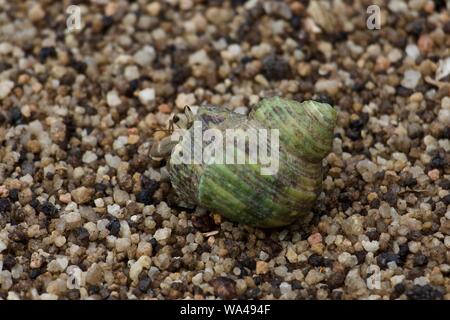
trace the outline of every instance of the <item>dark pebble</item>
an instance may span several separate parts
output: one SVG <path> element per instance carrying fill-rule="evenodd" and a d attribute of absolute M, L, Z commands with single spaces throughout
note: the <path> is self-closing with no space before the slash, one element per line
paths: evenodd
<path fill-rule="evenodd" d="M 308 261 L 309 264 L 314 267 L 319 267 L 324 266 L 324 258 L 321 256 L 315 253 L 313 253 L 313 254 L 309 256 Z"/>
<path fill-rule="evenodd" d="M 442 10 L 446 10 L 447 8 L 447 2 L 444 0 L 433 0 L 434 4 L 435 10 L 438 12 Z"/>
<path fill-rule="evenodd" d="M 331 291 L 335 289 L 343 286 L 345 282 L 345 274 L 342 272 L 333 272 L 327 281 L 327 284 Z"/>
<path fill-rule="evenodd" d="M 99 294 L 100 290 L 100 287 L 96 285 L 91 285 L 90 287 L 89 285 L 88 291 L 89 295 Z"/>
<path fill-rule="evenodd" d="M 333 98 L 328 95 L 329 94 L 324 93 L 320 93 L 314 100 L 321 103 L 325 103 L 331 105 L 333 108 L 334 106 L 334 102 Z"/>
<path fill-rule="evenodd" d="M 396 89 L 396 93 L 398 96 L 405 97 L 409 97 L 413 92 L 412 90 L 404 87 L 400 85 Z"/>
<path fill-rule="evenodd" d="M 0 61 L 0 73 L 2 73 L 2 72 L 12 68 L 12 65 L 4 61 Z"/>
<path fill-rule="evenodd" d="M 79 245 L 85 246 L 89 245 L 89 233 L 87 229 L 83 227 L 82 227 L 75 229 L 76 240 L 77 239 Z"/>
<path fill-rule="evenodd" d="M 29 275 L 29 276 L 31 279 L 35 279 L 44 272 L 42 271 L 44 270 L 38 269 L 31 269 Z"/>
<path fill-rule="evenodd" d="M 70 66 L 76 71 L 81 74 L 85 72 L 87 68 L 87 64 L 84 62 L 73 59 L 71 60 L 70 61 Z"/>
<path fill-rule="evenodd" d="M 370 241 L 378 240 L 380 235 L 376 230 L 371 230 L 366 233 L 366 234 Z"/>
<path fill-rule="evenodd" d="M 47 216 L 53 218 L 59 217 L 58 216 L 58 209 L 51 203 L 47 201 L 42 204 L 38 206 L 38 210 L 43 213 Z"/>
<path fill-rule="evenodd" d="M 12 208 L 10 200 L 7 198 L 1 198 L 0 201 L 0 213 L 5 213 L 11 211 L 11 207 Z"/>
<path fill-rule="evenodd" d="M 290 67 L 288 63 L 284 58 L 275 55 L 271 55 L 265 58 L 264 58 L 262 62 L 263 66 L 262 70 L 265 77 L 270 81 L 275 80 L 275 81 L 285 79 L 290 77 L 291 73 Z"/>
<path fill-rule="evenodd" d="M 417 184 L 417 179 L 416 179 L 412 177 L 407 177 L 409 178 L 405 178 L 402 182 L 402 186 L 407 187 L 411 187 L 409 188 L 416 186 Z"/>
<path fill-rule="evenodd" d="M 380 254 L 379 254 L 377 258 L 377 262 L 379 267 L 382 268 L 386 268 L 388 263 L 391 262 L 396 262 L 397 266 L 400 262 L 401 264 L 401 260 L 399 255 L 391 252 L 384 252 Z"/>
<path fill-rule="evenodd" d="M 114 21 L 113 17 L 109 16 L 103 16 L 102 19 L 102 33 L 104 33 L 108 31 L 108 29 L 109 29 L 114 25 Z"/>
<path fill-rule="evenodd" d="M 15 106 L 16 107 L 11 108 L 9 112 L 9 121 L 13 126 L 18 125 L 23 123 L 23 119 L 22 114 L 20 110 L 20 108 Z"/>
<path fill-rule="evenodd" d="M 414 266 L 419 267 L 420 267 L 424 266 L 428 264 L 428 259 L 425 255 L 421 254 L 417 254 L 414 258 Z"/>
<path fill-rule="evenodd" d="M 409 300 L 442 300 L 443 298 L 443 293 L 439 290 L 427 284 L 427 285 L 422 286 L 418 285 L 414 285 L 414 287 L 407 291 L 406 294 Z"/>
<path fill-rule="evenodd" d="M 199 216 L 192 216 L 192 219 L 191 219 L 193 226 L 201 232 L 208 232 L 212 230 L 215 226 L 214 221 L 210 215 L 206 214 L 205 215 Z"/>
<path fill-rule="evenodd" d="M 7 254 L 3 259 L 3 268 L 6 270 L 12 271 L 11 270 L 16 264 L 16 260 L 14 256 Z"/>
<path fill-rule="evenodd" d="M 143 292 L 148 292 L 146 291 L 150 288 L 151 280 L 149 277 L 147 277 L 139 281 L 138 286 L 139 290 Z"/>
<path fill-rule="evenodd" d="M 404 284 L 403 283 L 399 283 L 394 286 L 394 291 L 399 295 L 403 294 L 405 292 L 406 288 Z"/>
<path fill-rule="evenodd" d="M 125 95 L 130 98 L 132 98 L 134 96 L 134 92 L 139 88 L 139 81 L 138 79 L 134 79 L 130 81 L 129 80 L 128 87 L 125 92 Z"/>
<path fill-rule="evenodd" d="M 49 58 L 55 58 L 57 57 L 57 53 L 55 48 L 53 47 L 42 47 L 39 53 L 39 59 L 41 63 L 43 63 Z"/>
<path fill-rule="evenodd" d="M 231 299 L 235 297 L 236 296 L 235 285 L 235 281 L 229 278 L 225 277 L 219 277 L 213 280 L 212 279 L 211 285 L 213 286 L 215 294 L 224 299 Z"/>
<path fill-rule="evenodd" d="M 149 205 L 153 203 L 153 195 L 158 188 L 159 188 L 159 184 L 157 181 L 153 180 L 150 179 L 143 187 L 143 188 L 136 196 L 136 201 L 142 203 L 146 204 L 144 205 Z"/>
<path fill-rule="evenodd" d="M 186 66 L 175 65 L 173 69 L 172 82 L 172 84 L 176 87 L 177 87 L 183 84 L 191 75 L 192 71 L 190 67 Z"/>
<path fill-rule="evenodd" d="M 416 230 L 411 230 L 413 231 L 408 232 L 407 237 L 408 240 L 413 241 L 420 241 L 420 240 L 422 237 L 422 233 L 420 231 Z"/>
<path fill-rule="evenodd" d="M 377 209 L 379 208 L 381 203 L 380 199 L 376 198 L 370 202 L 370 207 L 373 209 Z"/>
<path fill-rule="evenodd" d="M 405 260 L 405 259 L 409 253 L 409 248 L 407 243 L 402 243 L 404 244 L 399 245 L 399 254 L 398 252 L 399 257 L 403 260 Z"/>
<path fill-rule="evenodd" d="M 161 246 L 155 238 L 151 238 L 149 242 L 152 245 L 153 253 L 155 253 L 159 250 Z"/>
<path fill-rule="evenodd" d="M 359 264 L 360 264 L 364 263 L 367 253 L 365 250 L 355 251 L 355 256 L 357 257 L 358 263 Z"/>
<path fill-rule="evenodd" d="M 110 234 L 114 236 L 118 236 L 118 235 L 120 231 L 120 227 L 121 229 L 120 223 L 118 219 L 114 218 L 108 223 L 106 227 L 110 232 Z"/>
<path fill-rule="evenodd" d="M 443 169 L 446 164 L 446 162 L 444 158 L 443 158 L 438 154 L 434 156 L 430 162 L 430 167 L 433 169 Z"/>
<path fill-rule="evenodd" d="M 439 183 L 439 185 L 442 189 L 449 190 L 450 190 L 450 180 L 446 179 L 442 179 Z M 11 192 L 10 193 L 11 195 Z"/>
<path fill-rule="evenodd" d="M 449 21 L 445 23 L 443 27 L 443 29 L 444 33 L 449 34 L 450 34 L 450 21 Z"/>
<path fill-rule="evenodd" d="M 291 283 L 291 288 L 294 290 L 298 290 L 303 289 L 303 286 L 302 286 L 300 281 L 296 280 L 293 280 Z"/>
<path fill-rule="evenodd" d="M 384 194 L 383 199 L 392 206 L 395 206 L 397 202 L 397 193 L 391 190 Z"/>
<path fill-rule="evenodd" d="M 248 290 L 247 289 L 246 296 L 248 299 L 255 299 L 259 297 L 261 293 L 261 290 L 258 288 L 253 288 Z"/>
<path fill-rule="evenodd" d="M 15 189 L 11 189 L 10 191 L 9 189 L 9 199 L 13 202 L 19 201 L 19 190 Z"/>
<path fill-rule="evenodd" d="M 450 194 L 448 195 L 447 195 L 442 198 L 442 202 L 447 206 L 450 205 Z"/>
<path fill-rule="evenodd" d="M 362 138 L 361 133 L 361 131 L 356 129 L 348 129 L 346 132 L 347 137 L 353 141 L 360 140 Z"/>

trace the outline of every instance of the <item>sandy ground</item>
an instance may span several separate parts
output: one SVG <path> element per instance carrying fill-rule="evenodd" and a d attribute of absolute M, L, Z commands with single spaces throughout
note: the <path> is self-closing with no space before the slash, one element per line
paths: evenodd
<path fill-rule="evenodd" d="M 450 14 L 445 1 L 353 1 L 331 0 L 332 9 L 313 1 L 203 1 L 199 0 L 133 1 L 74 1 L 81 9 L 81 30 L 67 30 L 69 1 L 0 1 L 0 299 L 206 299 L 217 298 L 272 299 L 450 299 L 450 167 L 450 80 Z M 278 230 L 264 230 L 231 223 L 216 213 L 198 209 L 186 211 L 176 203 L 164 163 L 151 160 L 148 153 L 153 144 L 164 137 L 168 119 L 186 105 L 197 106 L 208 103 L 246 114 L 260 98 L 276 95 L 299 100 L 313 99 L 333 104 L 339 113 L 333 149 L 324 162 L 326 169 L 322 194 L 310 218 Z M 374 2 L 381 7 L 381 29 L 368 29 L 366 8 Z"/>

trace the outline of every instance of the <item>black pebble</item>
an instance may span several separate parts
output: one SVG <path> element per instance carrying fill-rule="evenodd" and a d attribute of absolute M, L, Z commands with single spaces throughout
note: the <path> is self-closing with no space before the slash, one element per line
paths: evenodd
<path fill-rule="evenodd" d="M 18 125 L 23 123 L 23 117 L 19 107 L 15 106 L 16 107 L 11 108 L 9 112 L 9 122 L 13 125 Z"/>
<path fill-rule="evenodd" d="M 37 210 L 39 208 L 40 204 L 40 203 L 34 196 L 30 202 L 30 206 Z"/>
<path fill-rule="evenodd" d="M 360 140 L 362 138 L 360 130 L 348 129 L 346 132 L 348 138 L 349 138 L 353 141 Z"/>
<path fill-rule="evenodd" d="M 31 269 L 30 274 L 29 272 L 29 276 L 31 279 L 35 279 L 44 272 L 42 271 L 44 270 L 38 269 Z"/>
<path fill-rule="evenodd" d="M 301 20 L 300 16 L 295 15 L 290 19 L 290 23 L 292 27 L 292 28 L 297 29 L 301 28 Z"/>
<path fill-rule="evenodd" d="M 153 252 L 154 253 L 155 253 L 159 250 L 160 246 L 160 245 L 156 239 L 155 238 L 151 238 L 150 241 L 149 241 L 152 246 Z"/>
<path fill-rule="evenodd" d="M 413 241 L 420 241 L 420 240 L 422 237 L 422 233 L 420 231 L 416 230 L 411 230 L 413 231 L 408 232 L 407 236 L 406 236 L 408 240 Z"/>
<path fill-rule="evenodd" d="M 1 198 L 0 201 L 0 213 L 5 213 L 11 210 L 11 203 L 9 199 L 7 198 Z"/>
<path fill-rule="evenodd" d="M 287 61 L 283 58 L 278 56 L 272 55 L 263 59 L 262 63 L 264 68 L 262 70 L 264 75 L 269 81 L 274 80 L 280 80 L 284 79 L 289 78 L 291 74 L 289 65 Z"/>
<path fill-rule="evenodd" d="M 448 126 L 446 126 L 442 131 L 439 136 L 440 139 L 450 139 L 450 127 Z"/>
<path fill-rule="evenodd" d="M 6 62 L 2 61 L 0 61 L 0 73 L 2 73 L 4 71 L 12 68 L 12 65 Z"/>
<path fill-rule="evenodd" d="M 145 183 L 144 184 L 143 188 L 136 196 L 136 201 L 144 204 L 149 205 L 153 203 L 153 195 L 158 188 L 159 188 L 159 184 L 157 181 L 149 179 L 150 180 Z"/>
<path fill-rule="evenodd" d="M 399 245 L 399 254 L 398 252 L 399 257 L 403 260 L 405 260 L 405 259 L 409 253 L 409 248 L 407 243 L 402 243 L 404 244 Z"/>
<path fill-rule="evenodd" d="M 409 177 L 405 179 L 402 182 L 402 186 L 407 187 L 413 187 L 417 185 L 417 179 L 412 177 Z"/>
<path fill-rule="evenodd" d="M 396 94 L 402 97 L 409 97 L 413 92 L 412 90 L 404 87 L 400 85 L 396 89 Z"/>
<path fill-rule="evenodd" d="M 328 95 L 329 94 L 324 93 L 320 93 L 314 100 L 321 103 L 325 103 L 331 105 L 333 108 L 334 106 L 334 102 L 333 98 Z"/>
<path fill-rule="evenodd" d="M 406 289 L 404 284 L 403 283 L 399 283 L 394 286 L 394 291 L 399 295 L 403 294 L 404 293 Z"/>
<path fill-rule="evenodd" d="M 447 195 L 442 198 L 443 203 L 447 206 L 450 204 L 450 194 L 448 195 Z"/>
<path fill-rule="evenodd" d="M 302 286 L 300 281 L 296 280 L 294 280 L 291 282 L 291 286 L 293 290 L 298 290 L 303 289 L 303 286 Z"/>
<path fill-rule="evenodd" d="M 332 273 L 327 281 L 327 284 L 331 291 L 332 290 L 338 288 L 344 285 L 345 281 L 345 274 L 342 272 L 335 272 L 333 273 Z"/>
<path fill-rule="evenodd" d="M 111 235 L 116 236 L 119 234 L 120 230 L 120 223 L 118 219 L 115 218 L 111 220 L 106 227 L 110 232 Z"/>
<path fill-rule="evenodd" d="M 442 300 L 443 298 L 443 293 L 439 290 L 435 288 L 428 284 L 423 286 L 418 285 L 414 285 L 414 287 L 407 291 L 406 294 L 409 300 Z"/>
<path fill-rule="evenodd" d="M 194 215 L 191 220 L 194 227 L 200 231 L 201 232 L 207 232 L 211 231 L 214 227 L 214 222 L 210 215 L 206 214 L 205 215 L 199 216 Z"/>
<path fill-rule="evenodd" d="M 366 251 L 362 250 L 354 252 L 356 257 L 357 257 L 358 264 L 360 264 L 364 263 L 367 253 Z"/>
<path fill-rule="evenodd" d="M 77 240 L 80 245 L 87 246 L 89 243 L 89 237 L 90 235 L 87 229 L 83 227 L 79 227 L 81 228 L 76 229 L 75 233 Z"/>
<path fill-rule="evenodd" d="M 321 256 L 315 253 L 313 253 L 310 257 L 309 255 L 308 262 L 309 264 L 314 267 L 320 267 L 324 265 L 324 258 Z"/>
<path fill-rule="evenodd" d="M 104 33 L 114 25 L 114 19 L 110 16 L 103 16 L 102 19 L 102 32 Z"/>
<path fill-rule="evenodd" d="M 98 294 L 100 291 L 100 287 L 96 285 L 91 285 L 90 287 L 89 285 L 88 291 L 89 295 L 91 295 Z"/>
<path fill-rule="evenodd" d="M 380 235 L 376 230 L 371 230 L 370 232 L 369 230 L 366 234 L 369 239 L 369 240 L 374 241 L 374 240 L 378 240 Z"/>
<path fill-rule="evenodd" d="M 139 88 L 139 80 L 137 79 L 133 79 L 128 83 L 128 87 L 125 92 L 125 95 L 130 98 L 134 96 L 134 92 Z"/>
<path fill-rule="evenodd" d="M 55 58 L 57 57 L 57 53 L 55 48 L 53 47 L 42 47 L 39 53 L 39 59 L 41 63 L 43 63 L 49 58 Z"/>
<path fill-rule="evenodd" d="M 151 280 L 149 277 L 147 277 L 139 281 L 138 286 L 138 287 L 140 291 L 145 293 L 150 288 Z"/>
<path fill-rule="evenodd" d="M 419 267 L 427 265 L 428 261 L 428 259 L 425 255 L 421 254 L 419 254 L 414 257 L 414 266 L 418 266 Z"/>
<path fill-rule="evenodd" d="M 39 211 L 43 213 L 47 216 L 54 218 L 58 217 L 58 209 L 51 203 L 47 201 L 39 206 L 38 209 Z"/>
<path fill-rule="evenodd" d="M 83 73 L 85 72 L 87 68 L 87 64 L 85 62 L 81 61 L 79 61 L 74 59 L 70 61 L 70 65 L 73 69 L 79 73 Z"/>
<path fill-rule="evenodd" d="M 448 179 L 444 179 L 440 181 L 439 186 L 444 189 L 449 190 L 450 190 L 450 180 Z"/>
<path fill-rule="evenodd" d="M 435 8 L 435 9 L 438 13 L 439 11 L 447 9 L 447 4 L 445 0 L 433 0 Z"/>
<path fill-rule="evenodd" d="M 171 81 L 173 86 L 177 87 L 183 84 L 191 75 L 192 71 L 190 67 L 186 66 L 175 65 L 173 68 L 173 74 L 172 79 Z"/>
<path fill-rule="evenodd" d="M 3 266 L 5 270 L 7 270 L 11 271 L 11 270 L 16 264 L 16 260 L 14 256 L 10 255 L 6 255 L 3 260 Z"/>
<path fill-rule="evenodd" d="M 377 258 L 377 262 L 379 267 L 384 268 L 386 268 L 388 263 L 391 262 L 396 262 L 397 265 L 401 263 L 401 260 L 399 255 L 391 252 L 384 252 L 380 254 L 379 254 Z"/>
<path fill-rule="evenodd" d="M 444 160 L 439 154 L 435 156 L 434 156 L 430 162 L 430 167 L 433 169 L 443 169 L 446 164 L 445 158 Z"/>

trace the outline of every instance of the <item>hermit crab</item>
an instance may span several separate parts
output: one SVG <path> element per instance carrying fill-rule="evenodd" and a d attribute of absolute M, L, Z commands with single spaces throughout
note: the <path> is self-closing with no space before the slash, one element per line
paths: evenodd
<path fill-rule="evenodd" d="M 168 137 L 153 146 L 150 152 L 153 158 L 168 157 L 168 169 L 171 182 L 182 206 L 187 207 L 199 206 L 216 212 L 233 221 L 258 227 L 266 228 L 284 226 L 290 224 L 310 212 L 321 190 L 323 169 L 322 160 L 332 149 L 333 133 L 337 115 L 334 108 L 328 104 L 314 101 L 299 102 L 279 97 L 265 98 L 255 105 L 248 116 L 235 113 L 226 109 L 212 106 L 199 107 L 195 115 L 190 108 L 186 108 L 184 115 L 174 116 L 173 125 L 186 129 L 174 139 L 176 130 Z"/>

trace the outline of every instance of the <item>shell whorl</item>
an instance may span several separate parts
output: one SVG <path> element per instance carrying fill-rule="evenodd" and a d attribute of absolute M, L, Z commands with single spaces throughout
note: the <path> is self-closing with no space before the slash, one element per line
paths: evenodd
<path fill-rule="evenodd" d="M 200 108 L 195 120 L 201 120 L 204 128 L 217 128 L 221 130 L 237 128 L 247 129 L 252 128 L 278 129 L 280 142 L 279 159 L 279 171 L 273 175 L 260 175 L 260 165 L 238 164 L 172 164 L 177 156 L 174 152 L 168 166 L 172 184 L 181 201 L 187 205 L 198 205 L 220 213 L 231 220 L 259 227 L 274 227 L 286 225 L 309 213 L 321 189 L 322 179 L 322 160 L 331 150 L 336 119 L 336 111 L 330 105 L 313 101 L 298 102 L 276 97 L 262 100 L 247 117 L 222 109 L 212 107 Z"/>

